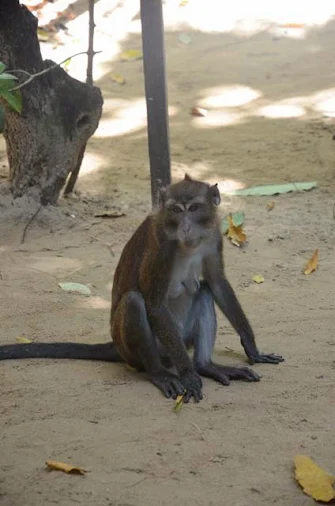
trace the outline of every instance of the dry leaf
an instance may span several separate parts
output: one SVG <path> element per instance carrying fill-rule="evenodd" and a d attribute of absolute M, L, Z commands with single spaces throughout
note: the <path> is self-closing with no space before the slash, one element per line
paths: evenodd
<path fill-rule="evenodd" d="M 16 340 L 20 343 L 28 344 L 33 342 L 31 341 L 33 340 L 27 339 L 29 338 L 19 336 L 19 337 L 16 338 Z"/>
<path fill-rule="evenodd" d="M 294 460 L 295 464 L 295 477 L 303 489 L 304 493 L 318 501 L 329 502 L 333 499 L 335 499 L 335 492 L 334 488 L 335 481 L 335 477 L 326 472 L 313 461 L 310 457 L 302 455 L 296 455 Z"/>
<path fill-rule="evenodd" d="M 204 117 L 207 115 L 207 110 L 202 108 L 194 107 L 191 110 L 191 115 L 195 116 Z"/>
<path fill-rule="evenodd" d="M 264 282 L 264 278 L 263 276 L 259 274 L 260 275 L 254 275 L 252 278 L 252 279 L 255 283 L 259 284 Z"/>
<path fill-rule="evenodd" d="M 61 282 L 57 284 L 59 285 L 58 286 L 64 290 L 64 291 L 72 293 L 77 293 L 81 294 L 85 296 L 90 296 L 92 292 L 91 291 L 89 287 L 80 283 L 68 282 Z"/>
<path fill-rule="evenodd" d="M 234 223 L 231 215 L 227 215 L 227 219 L 229 226 L 227 233 L 228 238 L 231 240 L 232 244 L 237 245 L 235 246 L 240 247 L 246 240 L 246 236 L 244 232 L 243 233 L 242 225 L 236 226 Z"/>
<path fill-rule="evenodd" d="M 143 55 L 141 50 L 134 49 L 130 49 L 130 50 L 122 52 L 120 56 L 121 61 L 129 61 L 138 60 L 143 58 Z"/>
<path fill-rule="evenodd" d="M 62 462 L 50 460 L 51 461 L 46 461 L 45 463 L 50 470 L 55 470 L 62 471 L 68 474 L 80 474 L 82 475 L 87 472 L 86 470 L 78 467 L 67 464 Z"/>
<path fill-rule="evenodd" d="M 127 82 L 126 81 L 124 77 L 120 74 L 116 73 L 112 73 L 110 76 L 112 81 L 118 84 L 123 85 Z"/>
<path fill-rule="evenodd" d="M 182 408 L 184 395 L 178 395 L 175 402 L 173 410 L 175 412 L 179 412 L 181 409 Z"/>
<path fill-rule="evenodd" d="M 271 211 L 275 206 L 275 202 L 273 201 L 271 202 L 269 202 L 266 207 L 268 211 Z"/>
<path fill-rule="evenodd" d="M 94 214 L 95 217 L 108 218 L 117 218 L 125 216 L 125 213 L 121 212 L 114 211 L 110 211 L 106 210 L 107 211 L 104 211 Z"/>
<path fill-rule="evenodd" d="M 126 369 L 127 369 L 133 372 L 137 372 L 136 368 L 134 368 L 128 364 L 126 363 L 125 365 Z"/>
<path fill-rule="evenodd" d="M 307 263 L 304 270 L 304 274 L 307 275 L 311 274 L 312 272 L 316 270 L 318 263 L 318 254 L 319 250 L 317 248 Z"/>

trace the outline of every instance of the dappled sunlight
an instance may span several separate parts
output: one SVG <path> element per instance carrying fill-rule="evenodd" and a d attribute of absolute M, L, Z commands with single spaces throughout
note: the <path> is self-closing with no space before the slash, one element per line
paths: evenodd
<path fill-rule="evenodd" d="M 85 307 L 89 307 L 95 309 L 110 309 L 111 302 L 108 300 L 100 296 L 90 296 L 89 298 L 85 299 L 83 299 L 81 305 Z"/>
<path fill-rule="evenodd" d="M 297 118 L 302 116 L 307 112 L 304 108 L 298 105 L 282 104 L 273 104 L 261 108 L 255 113 L 266 118 L 276 119 L 281 118 Z"/>
<path fill-rule="evenodd" d="M 83 176 L 99 170 L 104 166 L 105 166 L 105 158 L 102 156 L 94 152 L 90 151 L 90 146 L 87 147 L 89 148 L 85 151 L 85 155 L 81 166 L 80 172 L 81 176 Z"/>
<path fill-rule="evenodd" d="M 201 107 L 210 108 L 235 107 L 242 106 L 262 96 L 262 92 L 249 87 L 236 84 L 236 85 L 217 87 L 203 90 L 204 98 L 200 99 L 199 103 Z"/>
<path fill-rule="evenodd" d="M 95 27 L 94 40 L 94 50 L 102 52 L 94 56 L 94 80 L 100 80 L 106 73 L 112 69 L 111 63 L 116 57 L 121 50 L 120 44 L 128 35 L 130 23 L 132 19 L 139 11 L 139 0 L 99 0 L 94 7 Z M 57 61 L 61 61 L 70 55 L 83 51 L 87 51 L 88 41 L 88 10 L 66 24 L 72 37 L 66 39 L 66 44 L 55 47 L 48 44 L 42 44 L 41 49 L 44 58 L 50 58 Z M 86 78 L 87 55 L 79 55 L 71 60 L 68 66 L 68 71 L 70 75 L 85 82 Z M 61 5 L 70 3 L 64 0 Z M 106 63 L 108 63 L 108 70 L 106 70 Z"/>
<path fill-rule="evenodd" d="M 133 100 L 111 99 L 105 100 L 104 109 L 104 115 L 100 121 L 99 126 L 95 134 L 95 137 L 112 137 L 119 136 L 133 132 L 146 127 L 147 123 L 147 114 L 145 98 L 131 99 Z M 173 116 L 177 114 L 178 108 L 173 106 L 169 106 L 169 117 Z"/>
<path fill-rule="evenodd" d="M 292 2 L 292 0 L 283 0 L 279 2 L 270 2 L 266 0 L 254 0 L 250 2 L 239 0 L 226 4 L 219 0 L 207 0 L 205 6 L 203 0 L 191 0 L 183 7 L 179 8 L 180 0 L 169 0 L 164 7 L 164 13 L 165 25 L 167 29 L 181 29 L 187 27 L 205 32 L 229 32 L 241 36 L 249 36 L 266 30 L 273 31 L 273 35 L 283 35 L 294 38 L 305 38 L 308 28 L 318 25 L 324 25 L 334 14 L 334 3 L 330 0 L 321 0 L 317 2 Z"/>
<path fill-rule="evenodd" d="M 231 179 L 225 179 L 223 180 L 218 182 L 218 186 L 220 193 L 228 195 L 236 190 L 242 189 L 246 187 L 246 185 L 239 181 Z"/>

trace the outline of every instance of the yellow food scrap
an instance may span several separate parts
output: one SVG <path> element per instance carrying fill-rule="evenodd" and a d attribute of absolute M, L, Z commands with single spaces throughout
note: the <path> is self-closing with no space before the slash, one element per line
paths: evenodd
<path fill-rule="evenodd" d="M 131 49 L 121 53 L 120 57 L 121 61 L 130 61 L 142 59 L 143 57 L 142 51 L 137 49 Z"/>
<path fill-rule="evenodd" d="M 80 474 L 82 475 L 87 472 L 87 471 L 81 468 L 72 465 L 57 461 L 51 460 L 45 462 L 45 463 L 50 470 L 56 470 L 64 472 L 68 474 Z"/>
<path fill-rule="evenodd" d="M 335 481 L 335 477 L 329 474 L 315 463 L 310 457 L 302 455 L 296 455 L 294 460 L 295 464 L 295 475 L 296 479 L 303 489 L 304 493 L 310 496 L 317 501 L 329 502 L 335 498 L 335 492 L 334 488 Z"/>
<path fill-rule="evenodd" d="M 263 276 L 259 274 L 260 275 L 254 275 L 252 278 L 252 279 L 255 283 L 259 284 L 264 282 L 264 278 Z"/>
<path fill-rule="evenodd" d="M 184 395 L 178 395 L 176 399 L 175 404 L 173 410 L 175 412 L 179 412 L 181 409 L 182 408 Z"/>
<path fill-rule="evenodd" d="M 320 250 L 316 249 L 312 256 L 308 261 L 305 267 L 304 272 L 305 275 L 308 275 L 315 271 L 318 265 L 318 257 L 319 251 Z"/>
<path fill-rule="evenodd" d="M 27 338 L 22 336 L 19 336 L 15 339 L 20 343 L 28 344 L 33 342 L 31 341 L 33 340 L 31 340 Z"/>
<path fill-rule="evenodd" d="M 273 201 L 271 202 L 269 202 L 266 207 L 268 211 L 271 211 L 275 206 L 275 202 Z"/>

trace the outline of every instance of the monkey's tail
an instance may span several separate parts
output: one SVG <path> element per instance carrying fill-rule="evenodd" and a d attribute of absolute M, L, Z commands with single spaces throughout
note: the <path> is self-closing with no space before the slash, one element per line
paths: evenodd
<path fill-rule="evenodd" d="M 62 343 L 40 343 L 18 344 L 12 344 L 0 346 L 0 360 L 16 359 L 39 358 L 66 359 L 74 359 L 95 360 L 113 362 L 123 362 L 122 358 L 115 347 L 114 343 L 88 344 L 60 342 Z"/>

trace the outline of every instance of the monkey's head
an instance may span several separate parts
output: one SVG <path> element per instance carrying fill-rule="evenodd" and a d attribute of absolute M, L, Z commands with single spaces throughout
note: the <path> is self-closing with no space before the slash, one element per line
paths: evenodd
<path fill-rule="evenodd" d="M 210 186 L 210 185 L 193 179 L 186 174 L 183 180 L 170 186 L 162 191 L 160 197 L 160 210 L 159 214 L 160 220 L 169 239 L 178 241 L 182 247 L 192 249 L 196 247 L 211 236 L 216 224 L 216 207 L 221 203 L 220 194 L 217 185 Z"/>

